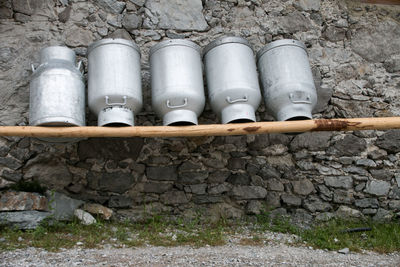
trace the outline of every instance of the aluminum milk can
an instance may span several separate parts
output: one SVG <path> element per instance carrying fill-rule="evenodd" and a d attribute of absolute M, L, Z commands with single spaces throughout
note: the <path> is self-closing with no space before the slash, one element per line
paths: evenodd
<path fill-rule="evenodd" d="M 222 37 L 210 43 L 204 50 L 204 57 L 209 99 L 213 110 L 219 117 L 224 124 L 227 123 L 252 122 L 256 121 L 255 113 L 261 101 L 261 94 L 259 86 L 255 60 L 253 51 L 250 44 L 246 39 L 239 37 Z"/>
<path fill-rule="evenodd" d="M 76 66 L 76 59 L 75 52 L 67 47 L 59 46 L 51 46 L 40 50 L 40 65 L 35 69 L 32 64 L 33 73 L 30 84 L 29 124 L 35 126 L 85 126 L 85 86 L 82 74 L 80 70 L 81 62 Z M 61 142 L 79 140 L 72 138 L 39 138 L 46 141 Z"/>
<path fill-rule="evenodd" d="M 104 39 L 91 44 L 88 49 L 88 102 L 90 110 L 98 116 L 98 126 L 134 126 L 134 114 L 141 110 L 142 106 L 141 70 L 140 61 L 141 54 L 138 46 L 131 41 L 123 39 Z"/>
<path fill-rule="evenodd" d="M 174 39 L 161 42 L 153 46 L 150 51 L 151 78 L 152 96 L 152 105 L 153 109 L 159 117 L 163 119 L 163 125 L 189 125 L 198 123 L 197 117 L 202 113 L 205 104 L 200 47 L 191 41 L 179 39 Z"/>
<path fill-rule="evenodd" d="M 311 113 L 317 102 L 317 95 L 310 66 L 309 63 L 305 45 L 301 42 L 294 40 L 287 39 L 272 42 L 261 49 L 257 54 L 258 64 L 263 88 L 266 107 L 273 116 L 279 121 L 311 119 L 312 115 Z"/>

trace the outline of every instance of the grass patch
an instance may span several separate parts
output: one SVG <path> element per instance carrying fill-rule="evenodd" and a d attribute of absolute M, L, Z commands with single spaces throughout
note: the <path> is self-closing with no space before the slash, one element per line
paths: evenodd
<path fill-rule="evenodd" d="M 76 221 L 65 223 L 44 224 L 34 230 L 24 231 L 6 228 L 0 228 L 0 250 L 11 250 L 30 246 L 43 248 L 50 251 L 56 251 L 62 248 L 68 248 L 79 246 L 90 248 L 99 248 L 106 244 L 116 247 L 134 247 L 146 245 L 163 246 L 170 246 L 187 245 L 197 247 L 208 245 L 216 246 L 225 244 L 227 237 L 238 234 L 242 235 L 238 240 L 238 244 L 261 246 L 269 242 L 264 235 L 266 231 L 294 234 L 300 238 L 295 239 L 295 245 L 305 245 L 317 248 L 332 250 L 337 250 L 347 247 L 352 251 L 371 250 L 383 253 L 400 251 L 400 223 L 394 222 L 377 224 L 371 221 L 354 222 L 350 221 L 334 220 L 315 226 L 311 229 L 305 230 L 297 227 L 290 223 L 289 219 L 280 217 L 271 218 L 268 214 L 261 214 L 250 220 L 237 221 L 233 223 L 223 220 L 214 223 L 197 220 L 189 220 L 179 219 L 172 221 L 160 216 L 155 216 L 142 223 L 120 222 L 106 222 L 102 221 L 88 226 L 82 225 Z M 372 231 L 348 233 L 343 230 L 361 227 L 370 227 Z"/>

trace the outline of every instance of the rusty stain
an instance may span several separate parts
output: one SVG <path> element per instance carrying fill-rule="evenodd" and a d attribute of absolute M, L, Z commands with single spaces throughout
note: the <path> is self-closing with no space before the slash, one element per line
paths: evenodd
<path fill-rule="evenodd" d="M 246 131 L 249 132 L 254 132 L 260 129 L 262 127 L 258 126 L 254 126 L 250 127 L 246 127 L 242 129 Z"/>
<path fill-rule="evenodd" d="M 231 132 L 235 130 L 234 128 L 231 128 L 227 129 L 227 131 Z"/>
<path fill-rule="evenodd" d="M 323 120 L 315 120 L 316 128 L 315 128 L 310 131 L 340 131 L 345 130 L 350 127 L 358 126 L 362 122 L 351 122 L 343 120 L 333 120 L 325 119 Z"/>

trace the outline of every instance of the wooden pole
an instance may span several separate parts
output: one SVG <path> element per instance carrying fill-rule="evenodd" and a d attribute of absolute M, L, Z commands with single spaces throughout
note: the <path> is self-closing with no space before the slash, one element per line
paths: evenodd
<path fill-rule="evenodd" d="M 293 121 L 271 122 L 261 122 L 237 124 L 217 124 L 186 126 L 145 126 L 123 127 L 98 127 L 94 126 L 80 127 L 54 127 L 32 126 L 0 126 L 0 136 L 40 137 L 69 137 L 73 138 L 92 137 L 181 137 L 204 136 L 217 136 L 240 135 L 255 134 L 278 133 L 286 133 L 316 131 L 342 131 L 365 130 L 375 130 L 400 129 L 400 117 L 382 117 L 380 118 L 364 118 L 342 119 L 328 119 Z"/>

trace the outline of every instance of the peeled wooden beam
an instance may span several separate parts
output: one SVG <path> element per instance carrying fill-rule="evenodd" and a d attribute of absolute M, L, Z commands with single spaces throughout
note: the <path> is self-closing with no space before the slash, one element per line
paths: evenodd
<path fill-rule="evenodd" d="M 261 122 L 237 124 L 216 124 L 189 126 L 145 126 L 123 127 L 98 127 L 94 126 L 80 127 L 52 127 L 30 126 L 0 126 L 0 136 L 40 137 L 115 137 L 181 137 L 204 136 L 217 136 L 240 135 L 255 134 L 278 133 L 286 133 L 316 131 L 342 131 L 365 130 L 375 130 L 400 129 L 400 117 L 382 117 L 380 118 L 364 118 L 342 119 L 328 119 L 293 121 L 271 122 Z"/>

